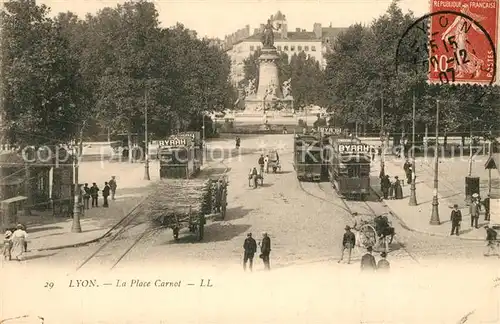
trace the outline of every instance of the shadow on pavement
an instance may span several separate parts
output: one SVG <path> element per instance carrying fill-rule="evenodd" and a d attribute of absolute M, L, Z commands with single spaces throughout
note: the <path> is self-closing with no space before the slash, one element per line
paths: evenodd
<path fill-rule="evenodd" d="M 163 245 L 174 244 L 184 244 L 188 243 L 195 244 L 200 244 L 213 242 L 217 242 L 228 241 L 241 234 L 248 230 L 252 226 L 242 224 L 238 225 L 230 224 L 221 225 L 220 223 L 213 223 L 206 226 L 204 230 L 204 237 L 202 241 L 198 242 L 194 233 L 191 233 L 186 229 L 181 230 L 179 234 L 179 238 L 176 242 L 173 238 L 161 244 Z"/>
<path fill-rule="evenodd" d="M 265 183 L 261 185 L 258 187 L 263 187 L 264 188 L 273 186 L 273 184 L 271 183 Z"/>
<path fill-rule="evenodd" d="M 30 233 L 34 233 L 43 231 L 52 230 L 63 229 L 63 227 L 59 226 L 46 226 L 44 227 L 31 227 L 27 228 L 28 232 Z M 56 219 L 56 221 L 61 221 L 61 219 Z"/>
<path fill-rule="evenodd" d="M 227 209 L 226 213 L 226 217 L 225 220 L 227 221 L 239 219 L 244 217 L 253 209 L 246 209 L 240 206 L 240 207 L 231 208 Z"/>
<path fill-rule="evenodd" d="M 41 258 L 50 257 L 55 255 L 56 253 L 55 251 L 54 253 L 46 254 L 42 254 L 23 256 L 22 259 L 23 261 L 27 261 Z"/>

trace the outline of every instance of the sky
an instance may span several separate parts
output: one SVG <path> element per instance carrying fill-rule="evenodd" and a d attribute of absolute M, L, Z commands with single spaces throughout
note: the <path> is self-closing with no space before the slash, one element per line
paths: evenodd
<path fill-rule="evenodd" d="M 355 23 L 369 23 L 385 12 L 391 1 L 387 0 L 271 0 L 264 1 L 254 0 L 236 1 L 232 0 L 153 0 L 159 13 L 159 19 L 164 27 L 170 27 L 181 21 L 188 29 L 196 30 L 199 36 L 205 36 L 222 38 L 249 24 L 251 32 L 279 10 L 286 15 L 289 32 L 299 27 L 311 31 L 314 23 L 318 22 L 324 26 L 341 27 L 347 27 Z M 86 13 L 94 13 L 106 7 L 114 7 L 125 0 L 37 0 L 37 4 L 44 4 L 51 7 L 53 16 L 60 12 L 71 11 L 83 18 Z M 404 11 L 412 10 L 418 17 L 428 12 L 429 0 L 401 0 L 400 5 Z"/>

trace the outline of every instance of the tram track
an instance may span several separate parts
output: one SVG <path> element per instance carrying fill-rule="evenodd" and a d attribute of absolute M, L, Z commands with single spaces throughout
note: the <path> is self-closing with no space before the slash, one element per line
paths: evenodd
<path fill-rule="evenodd" d="M 390 211 L 386 210 L 387 208 L 381 205 L 380 204 L 380 208 L 384 208 L 384 211 L 379 213 L 372 207 L 368 201 L 362 200 L 364 201 L 347 200 L 346 198 L 342 197 L 335 192 L 342 203 L 342 205 L 337 204 L 335 201 L 324 198 L 314 194 L 304 188 L 303 184 L 299 180 L 299 188 L 305 193 L 309 196 L 319 200 L 333 205 L 342 209 L 347 212 L 352 220 L 356 222 L 357 221 L 356 216 L 365 216 L 368 218 L 374 218 L 377 216 L 386 215 L 390 215 Z M 420 263 L 416 257 L 405 245 L 404 243 L 399 240 L 395 236 L 394 241 L 400 245 L 400 250 L 404 251 L 407 256 L 415 263 L 420 264 Z M 315 182 L 316 186 L 326 195 L 328 194 L 326 190 L 321 186 L 322 182 Z M 372 188 L 370 188 L 370 192 L 372 196 L 374 195 L 378 197 L 374 192 Z M 376 203 L 381 203 L 377 201 Z"/>
<path fill-rule="evenodd" d="M 116 224 L 103 236 L 103 240 L 107 238 L 98 248 L 79 264 L 75 272 L 95 266 L 106 267 L 110 270 L 114 269 L 141 241 L 163 229 L 162 227 L 152 228 L 150 223 L 147 218 L 147 213 L 140 207 L 144 207 L 146 202 L 151 195 L 149 193 L 145 198 L 140 201 L 131 211 Z M 229 168 L 224 159 L 216 162 L 224 167 L 223 175 L 227 174 Z M 123 249 L 122 245 L 124 240 L 128 240 L 132 242 Z M 215 168 L 211 166 L 206 169 Z M 212 175 L 208 173 L 208 178 Z M 109 257 L 117 255 L 115 258 Z M 122 251 L 117 254 L 116 251 Z M 134 228 L 136 232 L 133 232 Z"/>

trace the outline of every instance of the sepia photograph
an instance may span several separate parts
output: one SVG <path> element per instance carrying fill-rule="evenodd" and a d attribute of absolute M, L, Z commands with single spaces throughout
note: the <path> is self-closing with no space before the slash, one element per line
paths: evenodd
<path fill-rule="evenodd" d="M 326 324 L 465 324 L 500 323 L 500 21 L 499 0 L 82 0 L 0 0 L 0 231 L 2 235 L 0 265 L 0 324 L 161 324 L 236 324 L 297 323 Z"/>

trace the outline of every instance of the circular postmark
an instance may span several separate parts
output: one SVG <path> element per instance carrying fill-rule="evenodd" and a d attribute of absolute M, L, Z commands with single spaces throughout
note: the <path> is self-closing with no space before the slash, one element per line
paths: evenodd
<path fill-rule="evenodd" d="M 432 84 L 467 84 L 490 85 L 494 83 L 497 70 L 495 44 L 487 29 L 477 20 L 482 19 L 488 23 L 484 17 L 468 12 L 468 6 L 463 6 L 461 11 L 439 10 L 421 17 L 408 27 L 401 37 L 396 50 L 395 61 L 396 74 L 412 72 L 416 74 L 426 74 L 428 82 Z M 486 26 L 496 32 L 496 22 L 493 22 L 493 26 Z"/>

